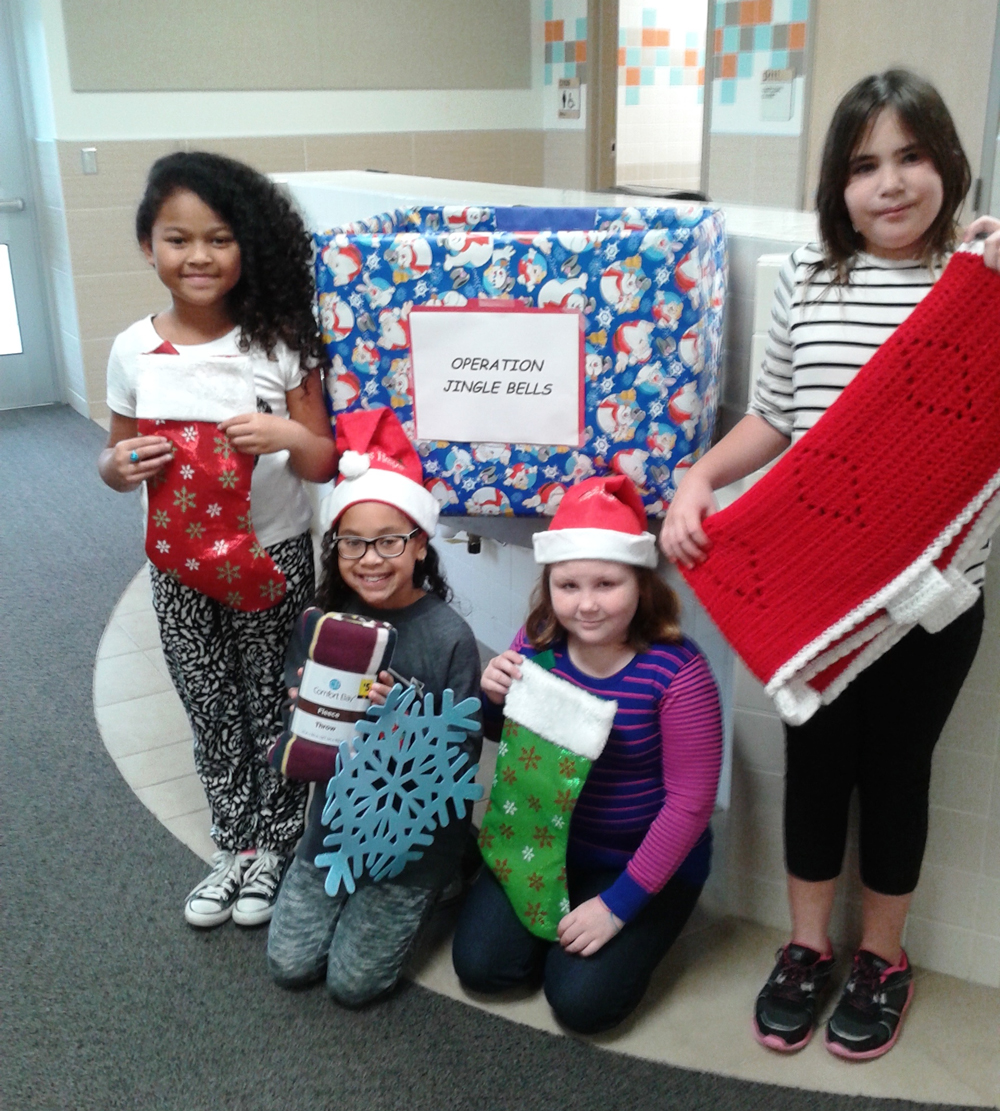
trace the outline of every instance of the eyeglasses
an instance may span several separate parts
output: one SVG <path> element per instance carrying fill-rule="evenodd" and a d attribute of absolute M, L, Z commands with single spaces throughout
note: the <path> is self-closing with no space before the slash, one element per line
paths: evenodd
<path fill-rule="evenodd" d="M 340 557 L 350 561 L 358 560 L 364 557 L 370 545 L 374 547 L 377 555 L 383 558 L 396 558 L 402 555 L 408 542 L 422 530 L 416 528 L 408 534 L 388 534 L 373 538 L 367 538 L 352 536 L 335 536 L 332 541 L 335 550 Z"/>

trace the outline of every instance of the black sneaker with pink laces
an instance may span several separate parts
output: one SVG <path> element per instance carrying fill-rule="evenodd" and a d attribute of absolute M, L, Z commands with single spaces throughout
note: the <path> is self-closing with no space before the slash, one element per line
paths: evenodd
<path fill-rule="evenodd" d="M 840 999 L 827 1024 L 825 1045 L 830 1052 L 843 1058 L 857 1060 L 873 1059 L 889 1051 L 898 1039 L 904 1018 L 913 994 L 912 970 L 904 950 L 898 964 L 892 965 L 889 961 L 861 948 L 854 955 L 851 972 Z"/>
<path fill-rule="evenodd" d="M 793 942 L 778 950 L 776 966 L 756 999 L 753 1023 L 754 1036 L 760 1044 L 780 1052 L 794 1052 L 806 1046 L 814 1033 L 819 1002 L 829 982 L 835 962 L 833 954 L 823 955 L 812 949 Z"/>

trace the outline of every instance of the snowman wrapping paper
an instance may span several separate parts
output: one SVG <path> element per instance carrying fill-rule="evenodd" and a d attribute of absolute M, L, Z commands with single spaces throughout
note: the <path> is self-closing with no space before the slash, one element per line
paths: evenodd
<path fill-rule="evenodd" d="M 389 405 L 396 413 L 422 458 L 427 488 L 437 498 L 443 515 L 552 516 L 567 487 L 594 475 L 622 472 L 635 482 L 649 516 L 662 515 L 686 469 L 711 445 L 717 406 L 727 263 L 722 213 L 711 206 L 680 204 L 668 207 L 572 209 L 421 207 L 374 217 L 316 236 L 317 289 L 321 324 L 332 362 L 327 391 L 332 418 L 347 410 Z M 413 307 L 496 305 L 503 300 L 530 308 L 581 312 L 584 326 L 584 430 L 580 445 L 445 442 L 416 439 L 409 319 Z"/>

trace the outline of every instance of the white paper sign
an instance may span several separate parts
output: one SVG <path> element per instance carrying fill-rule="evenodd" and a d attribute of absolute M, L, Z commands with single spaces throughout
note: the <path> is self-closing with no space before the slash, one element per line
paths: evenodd
<path fill-rule="evenodd" d="M 409 316 L 416 439 L 428 440 L 580 446 L 583 432 L 582 385 L 584 356 L 582 318 L 579 312 L 489 308 L 414 308 Z"/>

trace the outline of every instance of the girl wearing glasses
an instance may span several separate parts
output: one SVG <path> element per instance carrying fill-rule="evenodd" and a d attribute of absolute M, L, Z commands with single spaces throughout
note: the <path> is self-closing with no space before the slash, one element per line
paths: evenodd
<path fill-rule="evenodd" d="M 315 603 L 323 610 L 345 612 L 390 622 L 398 631 L 392 670 L 433 695 L 438 704 L 445 688 L 453 689 L 456 701 L 479 693 L 479 655 L 474 635 L 464 620 L 447 604 L 451 594 L 429 541 L 436 528 L 439 504 L 424 486 L 421 462 L 392 410 L 386 408 L 342 414 L 336 423 L 341 476 L 329 506 L 332 523 L 323 541 L 321 582 Z M 281 986 L 298 987 L 324 979 L 331 996 L 344 1006 L 358 1007 L 394 989 L 405 959 L 442 889 L 460 875 L 463 855 L 472 844 L 468 829 L 472 811 L 456 815 L 436 831 L 433 843 L 395 878 L 374 883 L 362 876 L 354 893 L 326 894 L 326 873 L 312 862 L 323 850 L 323 789 L 315 790 L 303 837 L 284 879 L 270 927 L 267 953 L 271 974 Z M 383 671 L 369 697 L 383 703 L 395 679 Z M 305 656 L 306 645 L 292 641 L 288 656 L 294 669 Z M 482 737 L 477 735 L 465 742 L 470 763 L 478 760 Z"/>

